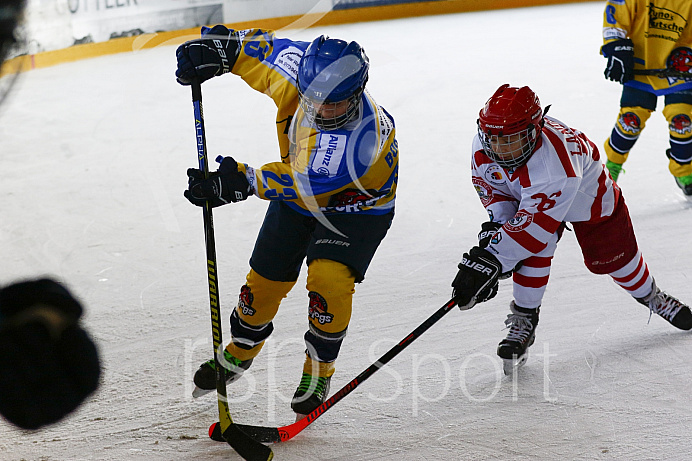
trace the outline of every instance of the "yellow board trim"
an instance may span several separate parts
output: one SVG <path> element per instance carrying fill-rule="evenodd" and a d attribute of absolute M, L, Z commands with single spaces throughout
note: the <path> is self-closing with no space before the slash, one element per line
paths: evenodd
<path fill-rule="evenodd" d="M 256 20 L 226 24 L 228 28 L 243 29 L 256 27 L 275 30 L 284 29 L 290 30 L 321 26 L 396 19 L 411 17 L 491 10 L 573 3 L 580 2 L 573 0 L 440 0 L 339 10 L 326 12 Z M 103 42 L 76 45 L 63 49 L 22 56 L 8 60 L 0 71 L 0 76 L 10 73 L 48 67 L 58 64 L 124 52 L 136 51 L 166 45 L 176 45 L 199 36 L 199 27 L 180 30 L 113 39 Z M 590 2 L 598 0 L 581 0 L 581 2 Z"/>

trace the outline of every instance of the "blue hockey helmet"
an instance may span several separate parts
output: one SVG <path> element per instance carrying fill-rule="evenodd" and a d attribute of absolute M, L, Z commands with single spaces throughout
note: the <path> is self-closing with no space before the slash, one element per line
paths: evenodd
<path fill-rule="evenodd" d="M 322 35 L 314 40 L 308 47 L 300 61 L 297 79 L 301 105 L 309 121 L 314 123 L 322 129 L 337 129 L 357 117 L 359 109 L 361 96 L 368 78 L 369 60 L 362 47 L 356 42 L 347 42 Z M 347 110 L 343 111 L 320 111 L 325 104 L 334 106 L 348 100 Z"/>

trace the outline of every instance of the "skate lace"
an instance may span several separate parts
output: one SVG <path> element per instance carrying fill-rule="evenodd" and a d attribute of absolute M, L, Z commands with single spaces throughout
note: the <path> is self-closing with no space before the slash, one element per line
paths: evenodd
<path fill-rule="evenodd" d="M 220 365 L 228 371 L 239 373 L 245 372 L 245 369 L 240 365 L 244 362 L 235 357 L 230 353 L 226 350 L 224 350 L 224 354 L 225 364 L 223 360 Z M 206 363 L 213 369 L 215 369 L 215 360 L 211 359 Z"/>
<path fill-rule="evenodd" d="M 308 393 L 312 393 L 317 395 L 321 398 L 324 394 L 326 389 L 328 378 L 324 377 L 315 377 L 304 372 L 297 390 L 307 394 Z"/>
<path fill-rule="evenodd" d="M 649 304 L 650 310 L 650 319 L 652 314 L 655 313 L 669 321 L 673 319 L 684 305 L 679 300 L 661 291 L 654 298 Z"/>
<path fill-rule="evenodd" d="M 517 314 L 509 314 L 504 323 L 510 330 L 506 338 L 507 340 L 514 341 L 518 340 L 523 343 L 530 335 L 533 329 L 532 323 L 529 317 Z"/>

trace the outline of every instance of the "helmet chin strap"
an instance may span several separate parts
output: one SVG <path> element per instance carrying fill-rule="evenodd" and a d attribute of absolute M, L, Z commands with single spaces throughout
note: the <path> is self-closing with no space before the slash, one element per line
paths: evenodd
<path fill-rule="evenodd" d="M 550 103 L 549 105 L 546 106 L 544 110 L 543 109 L 542 119 L 544 119 L 548 112 L 551 107 Z M 544 121 L 545 120 L 541 120 L 541 126 L 543 125 Z"/>

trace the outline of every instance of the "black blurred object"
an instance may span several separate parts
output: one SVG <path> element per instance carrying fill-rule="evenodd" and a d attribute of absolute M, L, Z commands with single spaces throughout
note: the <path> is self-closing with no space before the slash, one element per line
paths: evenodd
<path fill-rule="evenodd" d="M 234 31 L 229 29 L 222 25 L 217 25 L 210 29 L 204 28 L 201 38 L 192 40 L 180 45 L 176 51 L 177 65 L 176 76 L 178 82 L 182 85 L 190 85 L 192 81 L 196 79 L 201 83 L 211 78 L 231 71 L 239 53 L 239 43 Z"/>
<path fill-rule="evenodd" d="M 458 266 L 459 270 L 455 278 L 452 283 L 453 291 L 452 297 L 462 309 L 468 309 L 479 303 L 487 301 L 493 298 L 498 293 L 499 278 L 501 274 L 501 265 L 497 259 L 491 253 L 484 249 L 476 246 L 463 255 L 462 261 Z"/>
<path fill-rule="evenodd" d="M 97 389 L 100 376 L 100 363 L 97 348 L 89 336 L 79 325 L 78 321 L 82 313 L 82 306 L 63 285 L 46 278 L 11 284 L 0 291 L 0 413 L 10 422 L 24 429 L 36 429 L 56 422 L 74 410 L 91 394 Z"/>
<path fill-rule="evenodd" d="M 604 44 L 601 49 L 604 55 L 608 60 L 604 74 L 605 78 L 621 83 L 624 83 L 634 78 L 634 49 L 633 42 L 629 39 L 620 39 Z"/>
<path fill-rule="evenodd" d="M 184 192 L 184 196 L 193 204 L 199 206 L 204 206 L 208 200 L 214 208 L 232 202 L 244 201 L 251 193 L 251 188 L 247 179 L 244 173 L 238 171 L 238 166 L 236 161 L 231 157 L 224 157 L 217 172 L 210 172 L 208 178 L 204 179 L 204 173 L 198 169 L 187 169 L 188 181 L 188 189 Z"/>
<path fill-rule="evenodd" d="M 25 5 L 25 0 L 3 0 L 0 4 L 0 65 L 4 62 L 10 49 L 16 42 L 14 32 Z"/>

